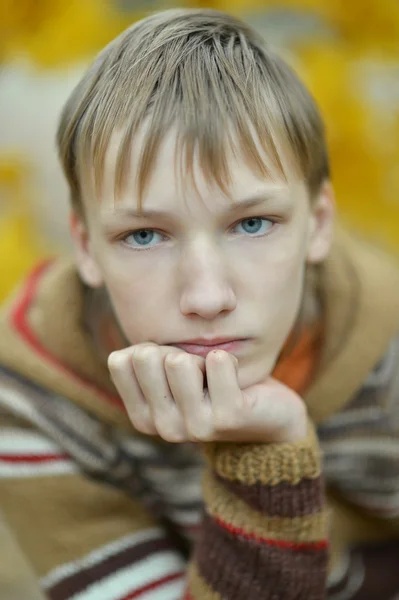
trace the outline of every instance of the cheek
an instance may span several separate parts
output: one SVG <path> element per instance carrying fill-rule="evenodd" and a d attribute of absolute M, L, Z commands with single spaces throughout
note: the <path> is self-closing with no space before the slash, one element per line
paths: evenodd
<path fill-rule="evenodd" d="M 128 261 L 116 261 L 103 262 L 103 271 L 104 281 L 109 293 L 115 314 L 124 334 L 131 344 L 139 343 L 155 337 L 161 325 L 163 312 L 161 301 L 164 297 L 162 275 L 166 276 L 164 269 L 162 274 L 154 265 L 138 270 L 132 268 Z"/>
<path fill-rule="evenodd" d="M 267 335 L 272 347 L 279 349 L 285 341 L 289 334 L 294 324 L 299 312 L 303 290 L 304 270 L 303 263 L 293 260 L 288 263 L 278 266 L 274 272 L 271 272 L 265 283 L 264 292 L 264 306 L 265 328 L 267 331 Z"/>
<path fill-rule="evenodd" d="M 253 314 L 258 314 L 260 319 L 259 323 L 268 349 L 272 352 L 280 350 L 291 330 L 297 317 L 300 308 L 303 289 L 304 274 L 306 261 L 306 236 L 292 235 L 288 232 L 268 246 L 262 254 L 257 256 L 255 260 L 251 261 L 249 271 L 247 265 L 247 274 L 252 282 L 252 293 L 253 310 Z"/>
<path fill-rule="evenodd" d="M 148 337 L 148 323 L 152 323 L 156 326 L 155 320 L 160 308 L 158 303 L 158 310 L 154 304 L 152 295 L 148 293 L 145 285 L 141 285 L 137 281 L 121 282 L 113 276 L 105 279 L 115 314 L 126 338 L 133 344 L 145 341 Z"/>
<path fill-rule="evenodd" d="M 299 252 L 289 255 L 285 255 L 281 260 L 273 261 L 269 266 L 265 284 L 265 290 L 266 297 L 274 300 L 274 303 L 279 312 L 289 309 L 298 304 L 302 291 L 303 280 L 305 264 L 305 259 L 303 254 Z"/>
<path fill-rule="evenodd" d="M 265 300 L 267 310 L 276 310 L 280 312 L 289 307 L 296 305 L 301 294 L 304 271 L 306 260 L 306 240 L 303 236 L 291 235 L 289 230 L 265 248 L 247 264 L 247 272 L 251 277 L 254 287 L 257 291 L 257 297 Z"/>

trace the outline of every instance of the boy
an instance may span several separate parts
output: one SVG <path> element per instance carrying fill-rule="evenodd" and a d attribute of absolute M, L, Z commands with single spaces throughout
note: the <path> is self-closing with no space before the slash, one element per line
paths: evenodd
<path fill-rule="evenodd" d="M 134 25 L 101 52 L 67 102 L 58 128 L 58 149 L 71 192 L 74 261 L 60 260 L 39 267 L 4 308 L 1 329 L 1 511 L 24 556 L 37 575 L 44 593 L 54 600 L 179 599 L 307 599 L 335 598 L 392 600 L 399 593 L 398 554 L 399 513 L 397 332 L 399 325 L 399 271 L 388 259 L 333 227 L 334 201 L 322 123 L 312 98 L 285 63 L 272 53 L 248 26 L 226 14 L 209 10 L 175 10 L 158 13 Z"/>

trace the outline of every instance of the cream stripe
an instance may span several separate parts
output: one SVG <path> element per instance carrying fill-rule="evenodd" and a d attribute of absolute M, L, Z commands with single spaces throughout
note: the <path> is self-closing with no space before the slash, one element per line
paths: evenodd
<path fill-rule="evenodd" d="M 7 384 L 2 381 L 2 386 L 0 390 L 0 405 L 10 409 L 12 413 L 24 418 L 28 419 L 36 424 L 45 425 L 46 421 L 32 405 L 29 401 L 26 394 L 10 387 L 8 388 L 4 386 Z"/>
<path fill-rule="evenodd" d="M 340 427 L 352 424 L 359 425 L 359 422 L 373 423 L 381 419 L 381 417 L 386 416 L 384 411 L 379 407 L 369 407 L 367 408 L 359 409 L 348 411 L 344 411 L 335 415 L 322 425 L 321 431 Z"/>
<path fill-rule="evenodd" d="M 77 440 L 73 437 L 60 431 L 57 426 L 45 418 L 38 408 L 31 402 L 29 397 L 26 392 L 15 389 L 11 386 L 7 387 L 7 382 L 3 383 L 2 377 L 0 389 L 0 406 L 5 406 L 13 415 L 17 415 L 28 420 L 35 426 L 52 436 L 59 438 L 63 437 L 62 443 L 65 443 L 65 447 L 69 453 L 75 455 L 79 453 L 86 463 L 90 462 L 90 468 L 103 469 L 103 459 L 92 453 L 88 457 L 83 453 L 81 446 Z M 83 431 L 79 431 L 80 436 L 84 433 L 87 438 L 87 431 L 84 432 L 85 424 L 79 421 L 75 424 Z M 75 406 L 71 405 L 72 409 Z M 92 418 L 88 417 L 89 421 Z"/>
<path fill-rule="evenodd" d="M 350 565 L 350 555 L 347 550 L 342 552 L 341 556 L 339 557 L 339 561 L 332 572 L 328 576 L 328 581 L 327 585 L 331 587 L 332 586 L 337 584 L 344 579 L 348 572 Z"/>
<path fill-rule="evenodd" d="M 185 587 L 185 579 L 186 578 L 182 577 L 177 580 L 167 583 L 156 589 L 148 591 L 140 595 L 140 600 L 178 600 L 182 598 Z"/>
<path fill-rule="evenodd" d="M 121 436 L 121 444 L 124 449 L 128 452 L 133 454 L 137 458 L 143 459 L 148 458 L 156 458 L 160 452 L 156 447 L 153 442 L 147 442 L 138 438 L 134 438 L 131 436 Z"/>
<path fill-rule="evenodd" d="M 195 526 L 200 524 L 202 517 L 202 510 L 186 510 L 172 509 L 166 511 L 166 514 L 172 521 L 180 526 L 185 527 Z"/>
<path fill-rule="evenodd" d="M 203 467 L 196 467 L 181 469 L 177 467 L 173 468 L 157 468 L 143 467 L 143 475 L 151 482 L 155 490 L 162 494 L 163 498 L 168 502 L 194 502 L 201 501 L 202 497 L 201 482 L 201 478 Z"/>
<path fill-rule="evenodd" d="M 166 551 L 154 554 L 138 562 L 128 566 L 100 580 L 83 591 L 70 597 L 70 600 L 119 600 L 126 595 L 131 593 L 168 575 L 185 570 L 185 564 L 183 560 L 177 552 Z M 182 576 L 182 590 L 184 586 L 184 580 Z M 142 594 L 142 599 L 146 598 L 146 594 Z"/>
<path fill-rule="evenodd" d="M 379 512 L 382 511 L 386 512 L 387 518 L 391 518 L 399 515 L 399 492 L 395 492 L 389 495 L 385 495 L 364 493 L 351 493 L 346 493 L 346 497 L 353 500 L 358 504 L 370 510 L 374 509 Z M 380 516 L 384 517 L 383 512 Z"/>
<path fill-rule="evenodd" d="M 134 545 L 151 540 L 162 539 L 165 535 L 164 531 L 157 527 L 144 530 L 124 536 L 94 550 L 79 560 L 70 562 L 57 567 L 41 579 L 41 585 L 46 588 L 54 586 L 57 583 L 81 570 L 91 567 L 120 552 Z"/>
<path fill-rule="evenodd" d="M 363 583 L 365 575 L 365 569 L 360 557 L 355 557 L 352 562 L 350 569 L 349 579 L 346 587 L 341 591 L 334 594 L 328 594 L 327 596 L 328 600 L 351 600 L 359 589 L 360 589 Z"/>
<path fill-rule="evenodd" d="M 43 476 L 53 476 L 74 474 L 80 472 L 78 466 L 72 461 L 68 459 L 59 459 L 49 462 L 32 464 L 27 462 L 21 463 L 9 463 L 5 462 L 0 459 L 0 479 L 6 479 L 31 478 Z"/>
<path fill-rule="evenodd" d="M 20 428 L 8 428 L 1 431 L 0 442 L 0 454 L 5 455 L 32 454 L 45 455 L 63 452 L 59 445 L 50 440 L 40 433 L 26 429 Z"/>
<path fill-rule="evenodd" d="M 387 456 L 391 458 L 399 456 L 399 439 L 395 438 L 373 438 L 363 437 L 360 439 L 352 439 L 348 440 L 344 439 L 340 439 L 329 442 L 323 443 L 323 449 L 325 453 L 329 453 L 346 454 L 350 453 L 355 454 L 364 454 L 377 456 Z"/>

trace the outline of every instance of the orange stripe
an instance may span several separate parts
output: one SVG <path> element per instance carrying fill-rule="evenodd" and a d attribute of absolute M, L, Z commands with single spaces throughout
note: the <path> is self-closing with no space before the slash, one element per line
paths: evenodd
<path fill-rule="evenodd" d="M 217 522 L 219 526 L 228 531 L 234 535 L 257 541 L 258 543 L 265 544 L 292 550 L 322 550 L 328 548 L 328 541 L 324 539 L 317 542 L 302 542 L 298 543 L 266 538 L 258 536 L 252 533 L 248 533 L 243 529 L 224 522 L 220 517 L 211 517 Z"/>
<path fill-rule="evenodd" d="M 314 372 L 317 365 L 322 345 L 323 325 L 323 321 L 318 321 L 312 326 L 304 330 L 291 352 L 287 355 L 283 352 L 283 355 L 277 363 L 273 371 L 272 376 L 295 391 L 302 396 L 307 390 L 313 378 Z M 291 344 L 291 333 L 284 347 L 285 348 Z"/>

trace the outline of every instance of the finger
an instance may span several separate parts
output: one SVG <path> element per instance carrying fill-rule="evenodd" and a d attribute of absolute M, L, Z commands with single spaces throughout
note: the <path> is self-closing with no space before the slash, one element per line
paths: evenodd
<path fill-rule="evenodd" d="M 137 380 L 132 366 L 131 357 L 132 347 L 111 353 L 108 359 L 108 365 L 111 377 L 120 396 L 126 408 L 129 417 L 136 428 L 140 431 L 153 436 L 157 433 L 153 421 L 150 409 L 145 399 Z"/>
<path fill-rule="evenodd" d="M 175 442 L 186 440 L 187 436 L 182 415 L 178 407 L 175 402 L 167 380 L 164 364 L 164 358 L 165 350 L 161 351 L 160 347 L 155 344 L 142 344 L 135 347 L 132 356 L 132 363 L 135 374 L 146 401 L 150 409 L 155 426 L 160 436 L 168 441 Z M 181 350 L 174 348 L 168 348 L 169 354 L 173 355 L 182 353 Z"/>
<path fill-rule="evenodd" d="M 210 439 L 213 433 L 212 424 L 212 413 L 209 401 L 204 395 L 204 391 L 203 387 L 204 381 L 205 361 L 199 357 L 185 353 L 178 355 L 168 355 L 165 359 L 165 370 L 170 388 L 176 403 L 184 419 L 185 427 L 190 439 L 195 440 L 203 440 Z"/>
<path fill-rule="evenodd" d="M 240 411 L 242 403 L 242 392 L 238 383 L 237 369 L 238 361 L 234 356 L 222 350 L 216 350 L 209 353 L 206 358 L 206 365 L 208 385 L 208 389 L 213 415 L 215 428 L 219 430 L 229 429 L 233 429 L 240 426 L 239 420 L 241 416 Z"/>

